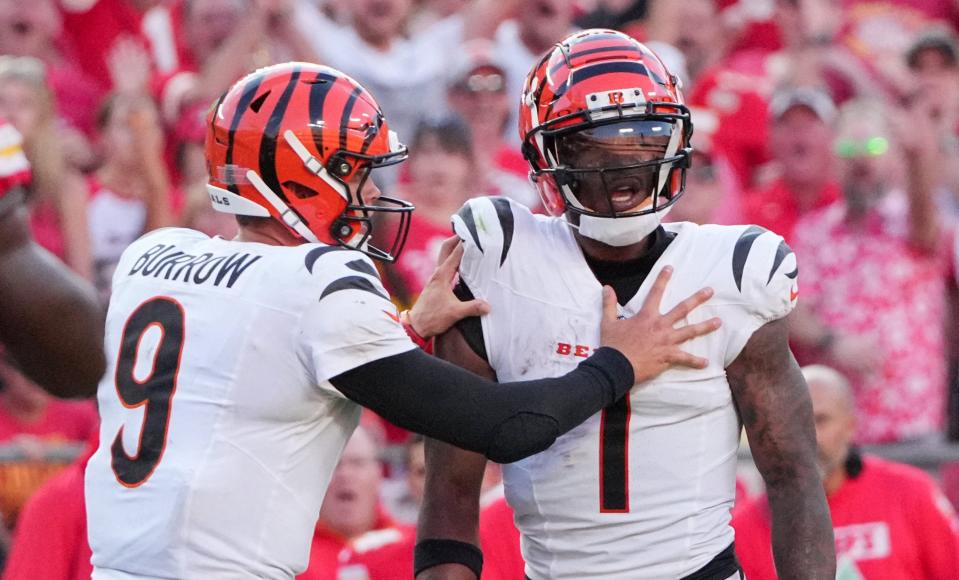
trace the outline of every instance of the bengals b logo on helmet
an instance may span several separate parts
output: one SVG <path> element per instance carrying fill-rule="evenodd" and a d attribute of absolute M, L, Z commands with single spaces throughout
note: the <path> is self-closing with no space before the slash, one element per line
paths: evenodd
<path fill-rule="evenodd" d="M 569 210 L 586 215 L 592 213 L 580 203 L 575 193 L 575 169 L 562 165 L 556 149 L 556 139 L 579 132 L 622 123 L 623 131 L 642 130 L 644 123 L 657 124 L 662 132 L 671 135 L 663 158 L 651 163 L 637 163 L 636 168 L 657 169 L 658 175 L 649 204 L 640 211 L 618 215 L 640 215 L 661 210 L 675 202 L 683 192 L 691 151 L 692 124 L 689 111 L 684 104 L 679 81 L 650 49 L 624 33 L 611 30 L 593 29 L 574 33 L 559 43 L 539 60 L 527 77 L 519 110 L 519 129 L 523 154 L 531 168 L 531 176 L 549 214 L 559 215 Z M 589 170 L 596 173 L 624 168 L 594 168 Z"/>
<path fill-rule="evenodd" d="M 349 76 L 329 67 L 295 61 L 259 69 L 234 84 L 212 107 L 207 118 L 206 155 L 209 172 L 208 189 L 214 208 L 231 214 L 277 219 L 303 241 L 348 246 L 385 261 L 395 261 L 405 241 L 412 204 L 382 195 L 372 204 L 362 198 L 372 169 L 403 162 L 408 152 L 388 126 L 382 111 L 370 93 Z M 369 244 L 376 212 L 400 214 L 401 224 L 392 243 L 385 251 Z"/>

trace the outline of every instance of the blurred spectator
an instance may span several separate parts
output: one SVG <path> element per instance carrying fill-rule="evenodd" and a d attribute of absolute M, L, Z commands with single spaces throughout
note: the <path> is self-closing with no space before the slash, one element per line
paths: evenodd
<path fill-rule="evenodd" d="M 64 468 L 63 455 L 69 455 L 69 448 L 57 447 L 65 444 L 86 442 L 97 429 L 97 416 L 91 401 L 67 401 L 54 398 L 22 374 L 6 356 L 0 354 L 0 445 L 5 446 L 9 459 L 0 464 L 0 509 L 8 526 L 13 527 L 20 509 L 33 492 L 49 478 Z M 43 458 L 54 450 L 60 461 L 48 462 Z"/>
<path fill-rule="evenodd" d="M 573 22 L 574 14 L 574 0 L 528 0 L 522 3 L 512 0 L 512 4 L 520 6 L 514 18 L 503 22 L 496 30 L 494 40 L 498 59 L 506 68 L 506 87 L 508 98 L 515 99 L 521 95 L 526 77 L 535 64 L 545 52 L 575 29 Z M 506 135 L 511 142 L 518 144 L 520 138 L 517 131 L 517 108 L 511 108 L 511 114 L 507 124 L 510 129 Z"/>
<path fill-rule="evenodd" d="M 668 217 L 665 221 L 687 221 L 699 224 L 717 223 L 721 221 L 716 218 L 722 204 L 726 201 L 728 197 L 719 174 L 722 169 L 717 164 L 712 157 L 694 148 L 691 165 L 686 176 L 686 188 L 682 198 L 682 203 L 678 203 L 673 206 Z"/>
<path fill-rule="evenodd" d="M 73 131 L 77 129 L 90 136 L 94 127 L 94 114 L 96 106 L 105 89 L 88 76 L 74 61 L 70 48 L 62 40 L 62 19 L 55 0 L 0 0 L 0 55 L 29 56 L 41 60 L 46 66 L 47 80 L 56 98 L 57 110 L 67 122 L 67 126 Z M 78 135 L 70 135 L 71 139 L 83 139 Z M 82 141 L 79 146 L 86 146 Z"/>
<path fill-rule="evenodd" d="M 852 383 L 860 420 L 857 441 L 864 443 L 891 442 L 937 434 L 943 425 L 946 388 L 944 329 L 949 236 L 932 201 L 932 177 L 937 145 L 927 137 L 934 131 L 928 112 L 918 101 L 898 119 L 891 119 L 881 103 L 856 101 L 843 106 L 835 148 L 839 158 L 842 201 L 804 216 L 794 228 L 794 247 L 804 272 L 803 298 L 793 315 L 792 338 L 802 360 L 829 363 L 843 371 Z M 901 189 L 905 172 L 905 192 Z"/>
<path fill-rule="evenodd" d="M 484 556 L 484 564 L 482 580 L 513 580 L 523 577 L 525 565 L 520 549 L 520 535 L 514 523 L 514 514 L 505 499 L 501 497 L 481 509 L 479 523 L 479 532 L 480 546 Z"/>
<path fill-rule="evenodd" d="M 389 493 L 384 493 L 384 497 L 387 501 L 390 514 L 399 522 L 404 524 L 415 525 L 423 498 L 425 483 L 425 440 L 423 436 L 418 434 L 412 434 L 403 445 L 403 470 L 400 477 L 386 483 L 384 490 L 392 484 L 399 488 L 399 492 L 393 498 L 389 498 Z"/>
<path fill-rule="evenodd" d="M 23 201 L 32 177 L 32 171 L 23 149 L 22 137 L 12 124 L 0 116 L 0 342 L 8 351 L 10 358 L 18 361 L 24 374 L 39 382 L 52 393 L 62 396 L 80 396 L 93 393 L 105 366 L 101 312 L 92 291 L 63 265 L 35 243 L 30 232 L 28 215 Z"/>
<path fill-rule="evenodd" d="M 576 19 L 576 25 L 582 28 L 607 28 L 620 30 L 635 36 L 634 29 L 638 27 L 638 22 L 644 19 L 647 15 L 649 0 L 600 0 L 594 9 Z"/>
<path fill-rule="evenodd" d="M 744 221 L 764 227 L 784 237 L 791 244 L 794 226 L 799 218 L 811 211 L 823 208 L 838 200 L 841 195 L 835 172 L 835 166 L 832 148 L 836 110 L 830 98 L 825 92 L 810 88 L 799 88 L 782 92 L 774 96 L 770 104 L 771 129 L 770 134 L 770 151 L 778 165 L 780 176 L 766 187 L 747 196 L 744 206 Z"/>
<path fill-rule="evenodd" d="M 519 550 L 519 533 L 513 524 L 513 513 L 503 498 L 500 466 L 488 461 L 481 489 L 480 539 L 484 549 L 484 568 L 481 580 L 512 580 L 522 577 L 524 565 Z M 337 580 L 394 580 L 411 578 L 413 573 L 413 553 L 416 541 L 415 529 L 411 525 L 399 534 L 394 533 L 377 535 L 367 541 L 354 542 L 341 556 Z M 410 462 L 407 478 L 411 496 L 415 496 L 417 511 L 422 500 L 425 483 L 425 456 L 424 439 L 416 434 L 407 444 Z M 485 552 L 487 545 L 491 551 Z M 415 513 L 412 522 L 416 522 Z"/>
<path fill-rule="evenodd" d="M 418 129 L 410 146 L 410 158 L 408 162 L 409 181 L 401 184 L 403 198 L 414 204 L 417 209 L 413 214 L 402 261 L 385 267 L 386 281 L 393 297 L 403 304 L 412 304 L 436 266 L 439 250 L 443 241 L 452 235 L 451 218 L 469 198 L 477 195 L 475 153 L 469 127 L 458 117 L 448 117 L 434 122 L 424 122 Z"/>
<path fill-rule="evenodd" d="M 0 116 L 8 119 L 24 137 L 24 151 L 33 169 L 33 181 L 29 200 L 33 233 L 38 243 L 68 264 L 77 273 L 88 280 L 91 276 L 90 240 L 87 227 L 86 210 L 88 191 L 82 176 L 68 164 L 61 147 L 53 97 L 48 88 L 43 63 L 31 57 L 0 56 Z"/>
<path fill-rule="evenodd" d="M 527 206 L 535 209 L 539 203 L 538 197 L 527 176 L 528 166 L 515 144 L 505 138 L 510 128 L 509 121 L 513 100 L 506 92 L 506 67 L 494 52 L 494 46 L 487 41 L 479 39 L 464 45 L 449 80 L 448 98 L 451 108 L 467 122 L 471 132 L 475 154 L 475 178 L 478 192 L 488 195 L 501 195 L 513 198 Z"/>
<path fill-rule="evenodd" d="M 848 382 L 835 370 L 822 366 L 807 366 L 802 369 L 809 387 L 814 411 L 820 465 L 834 527 L 839 578 L 859 578 L 863 580 L 946 580 L 954 578 L 959 566 L 959 523 L 951 505 L 931 478 L 919 469 L 860 454 L 852 444 L 856 426 L 855 406 Z M 771 548 L 771 526 L 767 498 L 763 495 L 750 502 L 737 513 L 732 522 L 736 532 L 736 549 L 745 574 L 750 580 L 776 580 Z"/>
<path fill-rule="evenodd" d="M 445 93 L 447 72 L 465 39 L 491 36 L 497 25 L 518 4 L 518 0 L 475 0 L 463 11 L 437 21 L 413 36 L 404 36 L 413 6 L 412 0 L 358 0 L 348 3 L 350 26 L 343 26 L 332 21 L 309 0 L 298 0 L 296 4 L 296 24 L 309 39 L 321 62 L 343 71 L 352 76 L 376 95 L 391 126 L 403 140 L 408 139 L 422 120 L 440 115 L 446 110 Z"/>
<path fill-rule="evenodd" d="M 373 426 L 361 424 L 355 431 L 344 449 L 329 486 L 321 509 L 312 545 L 309 566 L 303 574 L 296 577 L 300 580 L 336 580 L 341 551 L 350 546 L 356 546 L 361 549 L 394 541 L 406 534 L 411 534 L 408 528 L 395 523 L 382 506 L 379 498 L 382 482 L 382 466 L 379 455 L 382 444 L 377 438 Z M 399 577 L 412 577 L 412 553 L 409 554 L 408 574 Z M 395 565 L 398 571 L 408 564 L 398 561 Z"/>
<path fill-rule="evenodd" d="M 181 157 L 185 144 L 197 141 L 196 134 L 202 135 L 202 121 L 212 101 L 227 89 L 230 85 L 253 69 L 274 63 L 293 60 L 317 63 L 320 59 L 310 45 L 308 37 L 317 31 L 305 32 L 294 24 L 293 0 L 182 0 L 179 6 L 183 25 L 176 32 L 175 41 L 180 50 L 177 69 L 160 74 L 157 80 L 160 111 L 165 124 L 172 129 L 171 157 Z"/>
<path fill-rule="evenodd" d="M 931 118 L 935 121 L 936 139 L 944 156 L 938 181 L 939 188 L 937 200 L 942 208 L 953 217 L 959 217 L 959 47 L 954 32 L 942 27 L 928 30 L 916 37 L 905 56 L 906 63 L 913 75 L 914 89 L 917 93 L 925 95 Z"/>
<path fill-rule="evenodd" d="M 98 116 L 104 162 L 91 182 L 92 195 L 88 207 L 88 218 L 94 264 L 94 283 L 103 302 L 107 303 L 114 269 L 124 249 L 146 232 L 160 227 L 173 226 L 170 185 L 162 155 L 163 147 L 163 135 L 156 109 L 148 97 L 123 94 L 117 94 L 104 104 Z"/>
<path fill-rule="evenodd" d="M 143 15 L 152 7 L 158 4 L 163 0 L 60 0 L 60 7 L 63 20 L 63 34 L 60 38 L 72 47 L 71 55 L 77 65 L 91 78 L 100 85 L 101 91 L 109 91 L 111 79 L 109 67 L 109 55 L 118 40 L 122 39 L 135 41 L 145 48 L 150 44 L 142 30 Z"/>
<path fill-rule="evenodd" d="M 673 206 L 666 221 L 688 221 L 700 224 L 738 224 L 743 222 L 742 213 L 742 193 L 739 181 L 729 161 L 717 147 L 715 136 L 719 120 L 715 112 L 704 108 L 692 107 L 691 113 L 695 129 L 692 139 L 693 154 L 691 166 L 686 175 L 686 186 L 682 203 L 678 203 Z"/>
<path fill-rule="evenodd" d="M 844 18 L 832 23 L 841 25 L 837 37 L 837 42 L 845 46 L 872 70 L 877 72 L 893 91 L 905 91 L 909 85 L 909 75 L 902 57 L 917 33 L 936 23 L 955 28 L 959 22 L 959 5 L 953 0 L 843 0 Z M 826 0 L 817 0 L 826 4 Z"/>
<path fill-rule="evenodd" d="M 89 580 L 93 571 L 90 561 L 92 555 L 87 538 L 86 515 L 84 493 L 84 473 L 87 462 L 95 450 L 97 442 L 95 432 L 86 449 L 73 464 L 47 481 L 30 499 L 24 507 L 18 522 L 14 545 L 3 573 L 3 580 Z"/>
<path fill-rule="evenodd" d="M 649 40 L 666 42 L 680 50 L 684 56 L 689 83 L 694 87 L 700 77 L 706 70 L 720 61 L 726 53 L 726 40 L 715 0 L 687 0 L 683 2 L 665 2 L 661 0 L 653 3 L 647 29 L 647 35 Z"/>
<path fill-rule="evenodd" d="M 209 236 L 219 236 L 226 239 L 232 239 L 238 234 L 236 219 L 232 214 L 216 211 L 211 205 L 208 193 L 204 187 L 188 189 L 185 195 L 184 209 L 181 222 L 184 227 L 199 231 Z"/>

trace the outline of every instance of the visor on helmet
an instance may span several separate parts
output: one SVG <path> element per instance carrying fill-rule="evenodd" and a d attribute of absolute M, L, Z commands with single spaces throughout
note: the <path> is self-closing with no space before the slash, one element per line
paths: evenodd
<path fill-rule="evenodd" d="M 572 212 L 612 217 L 625 217 L 658 211 L 670 203 L 668 186 L 674 169 L 686 163 L 687 152 L 678 150 L 683 132 L 681 120 L 671 119 L 654 119 L 617 120 L 613 122 L 597 124 L 566 132 L 557 132 L 553 138 L 552 154 L 556 162 L 555 168 L 546 171 L 553 173 Z"/>

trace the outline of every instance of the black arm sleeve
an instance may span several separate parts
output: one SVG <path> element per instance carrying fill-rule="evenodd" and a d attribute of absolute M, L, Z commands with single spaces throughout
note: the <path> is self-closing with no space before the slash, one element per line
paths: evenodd
<path fill-rule="evenodd" d="M 603 408 L 615 402 L 632 387 L 634 379 L 631 363 L 619 351 L 604 346 L 579 364 L 576 369 L 561 377 L 503 384 L 487 380 L 416 349 L 368 363 L 332 378 L 329 382 L 350 399 L 373 410 L 396 425 L 486 456 L 499 463 L 509 463 L 537 453 L 549 447 L 557 437 L 572 429 Z"/>

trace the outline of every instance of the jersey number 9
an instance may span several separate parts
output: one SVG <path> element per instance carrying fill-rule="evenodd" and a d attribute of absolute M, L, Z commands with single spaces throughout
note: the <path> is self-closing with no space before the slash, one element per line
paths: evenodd
<path fill-rule="evenodd" d="M 157 297 L 143 303 L 129 317 L 122 333 L 115 377 L 115 385 L 121 404 L 128 409 L 144 407 L 143 418 L 135 453 L 131 456 L 126 451 L 123 444 L 124 425 L 120 427 L 111 445 L 112 467 L 118 481 L 126 487 L 139 487 L 152 475 L 161 459 L 166 445 L 172 399 L 175 392 L 184 340 L 184 310 L 178 302 L 169 297 Z M 144 335 L 153 327 L 157 327 L 160 333 L 149 374 L 139 379 L 135 371 Z"/>

